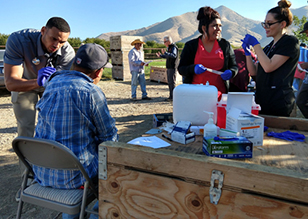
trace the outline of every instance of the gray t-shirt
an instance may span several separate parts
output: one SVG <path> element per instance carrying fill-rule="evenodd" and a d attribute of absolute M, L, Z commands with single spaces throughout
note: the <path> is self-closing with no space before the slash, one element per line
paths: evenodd
<path fill-rule="evenodd" d="M 51 56 L 53 57 L 54 67 L 58 70 L 69 70 L 73 61 L 75 54 L 74 50 L 71 45 L 67 42 L 58 50 L 53 54 L 49 54 L 44 52 L 42 47 L 41 40 L 41 34 L 40 30 L 30 29 L 23 29 L 25 30 L 18 31 L 11 34 L 8 39 L 6 44 L 6 48 L 4 58 L 4 63 L 12 65 L 23 65 L 24 69 L 23 75 L 22 77 L 26 79 L 36 79 L 38 74 L 38 70 L 46 66 L 48 58 Z M 39 64 L 35 65 L 32 60 L 39 60 Z"/>

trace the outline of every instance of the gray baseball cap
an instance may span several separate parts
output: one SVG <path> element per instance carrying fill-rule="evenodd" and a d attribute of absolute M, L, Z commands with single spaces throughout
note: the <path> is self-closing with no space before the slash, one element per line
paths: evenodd
<path fill-rule="evenodd" d="M 87 69 L 92 70 L 96 70 L 102 68 L 112 68 L 112 64 L 109 61 L 108 53 L 106 51 L 101 45 L 93 43 L 88 43 L 83 45 L 78 49 L 78 50 L 75 56 L 74 63 L 77 66 Z"/>

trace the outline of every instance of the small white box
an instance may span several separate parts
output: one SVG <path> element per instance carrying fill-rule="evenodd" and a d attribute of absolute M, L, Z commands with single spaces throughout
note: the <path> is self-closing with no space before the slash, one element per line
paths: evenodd
<path fill-rule="evenodd" d="M 195 133 L 191 133 L 187 134 L 191 125 L 191 122 L 187 121 L 180 121 L 178 122 L 177 122 L 173 129 L 171 133 L 171 139 L 176 142 L 183 144 L 187 144 L 195 141 Z"/>
<path fill-rule="evenodd" d="M 235 108 L 231 108 L 228 114 L 227 113 L 226 125 L 226 129 L 231 130 L 237 132 L 239 132 L 241 136 L 245 137 L 253 143 L 253 146 L 262 146 L 263 144 L 264 121 L 264 118 L 252 114 L 246 113 L 242 113 L 240 109 Z"/>

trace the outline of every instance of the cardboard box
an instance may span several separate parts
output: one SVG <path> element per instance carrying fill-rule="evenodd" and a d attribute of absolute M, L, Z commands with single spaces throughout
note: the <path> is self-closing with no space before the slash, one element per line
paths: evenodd
<path fill-rule="evenodd" d="M 167 113 L 165 114 L 153 114 L 153 126 L 154 128 L 157 127 L 161 126 L 164 122 L 168 121 L 172 123 L 173 120 L 172 113 Z"/>
<path fill-rule="evenodd" d="M 235 108 L 231 108 L 228 114 L 227 113 L 226 129 L 240 133 L 240 136 L 246 137 L 248 139 L 253 143 L 253 146 L 262 146 L 263 144 L 264 121 L 264 120 L 265 119 L 259 116 L 247 113 L 242 113 L 240 109 Z"/>
<path fill-rule="evenodd" d="M 187 121 L 181 121 L 177 122 L 173 129 L 173 130 L 171 133 L 171 139 L 176 142 L 183 144 L 187 144 L 195 141 L 195 133 L 188 133 L 189 130 L 191 125 L 191 122 Z"/>
<path fill-rule="evenodd" d="M 253 156 L 253 145 L 251 141 L 244 137 L 236 137 L 232 138 L 228 137 L 224 138 L 216 138 L 204 137 L 203 140 L 203 151 L 207 156 L 223 158 L 231 159 L 246 158 L 252 158 Z"/>

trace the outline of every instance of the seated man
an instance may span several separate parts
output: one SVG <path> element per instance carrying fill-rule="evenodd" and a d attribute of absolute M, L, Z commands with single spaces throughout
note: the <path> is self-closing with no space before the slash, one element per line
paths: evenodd
<path fill-rule="evenodd" d="M 97 44 L 85 44 L 79 48 L 73 62 L 73 71 L 66 70 L 55 72 L 49 77 L 44 85 L 45 91 L 42 97 L 37 104 L 38 118 L 35 137 L 40 138 L 53 140 L 63 144 L 71 150 L 79 159 L 87 172 L 91 178 L 97 178 L 98 172 L 98 145 L 103 141 L 118 141 L 117 129 L 115 126 L 115 121 L 110 115 L 105 96 L 101 89 L 96 84 L 100 81 L 104 68 L 113 67 L 108 61 L 108 55 L 104 48 Z M 83 184 L 85 180 L 79 171 L 55 171 L 51 169 L 41 168 L 34 165 L 33 169 L 35 173 L 37 182 L 43 186 L 49 186 L 55 188 L 67 189 L 80 188 Z M 78 218 L 78 214 L 69 216 L 63 213 L 63 218 Z M 39 72 L 39 78 L 44 78 L 44 73 Z"/>

